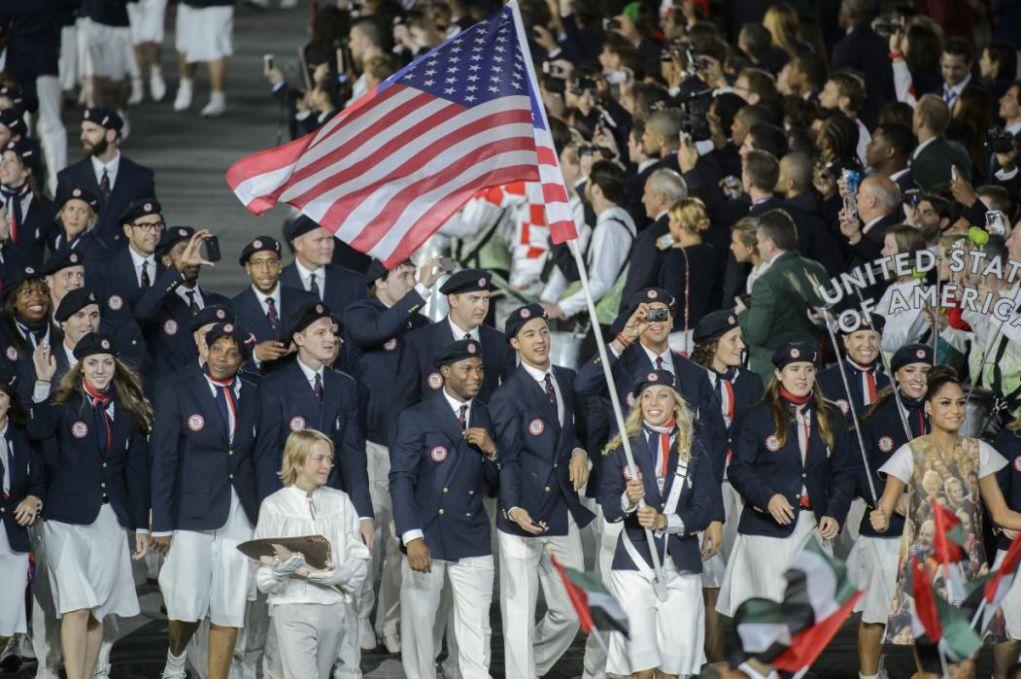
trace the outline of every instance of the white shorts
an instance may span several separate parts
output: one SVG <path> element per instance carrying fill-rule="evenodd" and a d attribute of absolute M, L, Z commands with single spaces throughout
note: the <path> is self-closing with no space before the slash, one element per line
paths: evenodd
<path fill-rule="evenodd" d="M 612 634 L 607 664 L 608 673 L 626 676 L 634 672 L 657 668 L 668 674 L 681 675 L 697 675 L 704 662 L 704 613 L 701 577 L 697 574 L 679 574 L 669 559 L 663 565 L 663 575 L 667 582 L 668 596 L 665 602 L 658 601 L 650 576 L 644 575 L 639 571 L 613 570 L 611 576 L 614 590 L 622 608 L 627 612 L 629 624 L 629 641 L 619 634 Z"/>
<path fill-rule="evenodd" d="M 862 622 L 871 623 L 886 624 L 896 589 L 900 546 L 900 541 L 897 537 L 883 538 L 859 535 L 846 560 L 849 576 L 859 589 L 865 589 L 864 594 L 855 605 L 854 612 L 862 612 Z"/>
<path fill-rule="evenodd" d="M 160 44 L 164 38 L 164 19 L 167 0 L 139 0 L 135 2 L 126 4 L 129 17 L 131 40 L 134 45 L 150 42 Z"/>
<path fill-rule="evenodd" d="M 140 611 L 136 594 L 126 531 L 118 522 L 115 512 L 109 504 L 103 504 L 93 524 L 78 525 L 49 520 L 43 523 L 42 529 L 48 577 L 54 601 L 57 617 L 72 611 L 88 609 L 98 621 L 110 614 L 131 618 Z"/>
<path fill-rule="evenodd" d="M 1004 612 L 1007 636 L 1014 640 L 1021 640 L 1021 579 L 1016 577 L 1011 588 L 1003 600 L 1001 605 Z M 999 567 L 1006 555 L 1006 551 L 1001 549 L 997 551 L 996 557 L 993 565 L 994 569 Z"/>
<path fill-rule="evenodd" d="M 787 585 L 784 574 L 798 552 L 818 525 L 812 511 L 799 511 L 795 530 L 790 536 L 783 538 L 738 534 L 733 551 L 729 559 L 717 603 L 717 612 L 731 617 L 742 602 L 753 597 L 759 597 L 781 601 Z M 831 551 L 830 541 L 824 541 L 822 546 Z"/>
<path fill-rule="evenodd" d="M 82 21 L 83 37 L 85 46 L 83 70 L 85 77 L 99 77 L 115 81 L 121 81 L 131 73 L 134 59 L 130 28 L 126 27 L 114 27 L 96 23 L 87 18 Z"/>
<path fill-rule="evenodd" d="M 238 544 L 252 539 L 254 530 L 235 493 L 231 489 L 231 504 L 227 521 L 220 529 L 204 531 L 175 530 L 171 546 L 158 578 L 169 619 L 187 622 L 199 622 L 208 614 L 212 624 L 224 627 L 243 628 L 247 600 L 254 597 L 252 568 L 254 564 L 237 549 Z"/>
<path fill-rule="evenodd" d="M 233 52 L 233 43 L 232 39 L 234 10 L 232 6 L 218 6 L 203 8 L 196 8 L 180 3 L 177 10 L 175 47 L 178 53 L 184 56 L 188 63 L 208 62 L 231 56 Z"/>
<path fill-rule="evenodd" d="M 10 547 L 5 526 L 0 521 L 0 582 L 4 583 L 0 589 L 0 637 L 11 637 L 15 634 L 26 632 L 25 592 L 28 580 L 29 556 L 27 552 L 15 552 Z"/>

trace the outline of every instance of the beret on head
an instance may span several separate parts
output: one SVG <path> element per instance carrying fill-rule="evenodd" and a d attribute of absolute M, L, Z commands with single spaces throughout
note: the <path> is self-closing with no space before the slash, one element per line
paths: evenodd
<path fill-rule="evenodd" d="M 491 275 L 488 271 L 481 269 L 466 269 L 455 273 L 450 276 L 440 289 L 440 292 L 445 295 L 491 290 Z"/>
<path fill-rule="evenodd" d="M 81 338 L 74 348 L 73 353 L 74 357 L 80 361 L 90 355 L 99 354 L 109 354 L 117 357 L 117 347 L 114 339 L 111 335 L 100 332 L 92 332 Z"/>
<path fill-rule="evenodd" d="M 693 341 L 698 342 L 717 339 L 734 328 L 738 327 L 738 323 L 737 316 L 733 309 L 724 309 L 709 313 L 702 317 L 695 326 L 693 333 Z"/>
<path fill-rule="evenodd" d="M 300 332 L 316 321 L 322 318 L 332 318 L 331 310 L 328 306 L 319 301 L 308 301 L 290 315 L 289 320 L 282 338 L 287 341 L 296 333 Z"/>
<path fill-rule="evenodd" d="M 658 385 L 667 386 L 675 390 L 679 389 L 679 383 L 675 374 L 666 370 L 655 370 L 639 378 L 632 386 L 631 393 L 637 399 L 643 390 L 650 386 Z"/>
<path fill-rule="evenodd" d="M 772 362 L 777 369 L 782 369 L 787 365 L 798 362 L 807 362 L 815 364 L 818 359 L 818 350 L 816 346 L 810 343 L 804 342 L 795 342 L 793 343 L 785 343 L 779 346 L 774 353 L 772 358 Z"/>
<path fill-rule="evenodd" d="M 890 361 L 891 367 L 891 371 L 894 372 L 907 365 L 915 363 L 924 363 L 932 366 L 934 359 L 933 351 L 931 346 L 924 344 L 917 343 L 915 344 L 908 344 L 901 347 L 896 351 Z"/>
<path fill-rule="evenodd" d="M 455 341 L 441 348 L 434 356 L 434 360 L 437 367 L 452 364 L 462 360 L 473 358 L 481 358 L 482 347 L 480 343 L 471 339 L 464 339 Z"/>
<path fill-rule="evenodd" d="M 275 239 L 268 236 L 260 236 L 253 240 L 244 247 L 238 260 L 240 265 L 244 266 L 248 261 L 251 256 L 258 252 L 274 252 L 279 256 L 281 252 L 281 244 Z"/>
<path fill-rule="evenodd" d="M 506 321 L 504 331 L 508 340 L 514 338 L 526 323 L 537 318 L 548 320 L 545 311 L 540 304 L 533 303 L 519 307 L 511 312 Z"/>
<path fill-rule="evenodd" d="M 95 293 L 89 288 L 84 287 L 72 290 L 65 294 L 58 305 L 53 319 L 61 323 L 65 321 L 73 315 L 87 306 L 98 303 Z"/>

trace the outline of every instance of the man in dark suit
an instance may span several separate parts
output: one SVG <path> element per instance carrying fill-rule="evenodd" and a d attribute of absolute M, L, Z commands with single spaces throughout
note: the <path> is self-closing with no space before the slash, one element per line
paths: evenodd
<path fill-rule="evenodd" d="M 129 204 L 137 200 L 156 197 L 153 170 L 137 164 L 121 154 L 118 148 L 123 121 L 117 113 L 109 109 L 96 107 L 85 110 L 81 126 L 81 141 L 86 158 L 62 170 L 58 175 L 58 189 L 64 185 L 85 187 L 100 198 L 100 208 L 95 229 L 98 236 L 111 247 L 116 248 L 123 244 L 124 238 L 119 221 Z"/>
<path fill-rule="evenodd" d="M 282 285 L 310 292 L 341 316 L 352 302 L 365 298 L 366 290 L 362 276 L 350 270 L 331 263 L 336 243 L 334 235 L 302 214 L 286 226 L 285 237 L 292 246 L 295 254 L 294 260 L 283 269 L 280 281 Z"/>
<path fill-rule="evenodd" d="M 628 271 L 622 296 L 622 303 L 627 306 L 633 297 L 642 289 L 657 285 L 662 258 L 661 252 L 657 247 L 658 239 L 669 233 L 669 209 L 676 203 L 687 196 L 687 188 L 684 180 L 675 169 L 663 167 L 650 174 L 645 183 L 642 201 L 647 218 L 651 220 L 650 224 L 637 235 L 628 260 Z"/>
<path fill-rule="evenodd" d="M 903 197 L 908 190 L 917 189 L 909 163 L 916 146 L 916 142 L 913 131 L 905 125 L 898 123 L 887 123 L 876 127 L 866 149 L 866 162 L 874 172 L 888 177 L 896 183 Z"/>
<path fill-rule="evenodd" d="M 937 185 L 952 181 L 953 166 L 961 178 L 971 181 L 972 173 L 970 156 L 963 146 L 954 141 L 947 140 L 945 136 L 951 120 L 950 110 L 940 97 L 928 93 L 920 98 L 914 112 L 912 122 L 914 132 L 918 140 L 918 145 L 913 153 L 910 165 L 917 185 L 925 192 L 931 192 Z"/>
<path fill-rule="evenodd" d="M 842 0 L 839 18 L 841 26 L 849 30 L 843 39 L 834 46 L 830 66 L 832 71 L 851 69 L 862 75 L 866 85 L 866 99 L 859 116 L 870 129 L 877 123 L 880 111 L 887 102 L 896 100 L 888 42 L 873 31 L 870 24 L 875 12 L 875 0 Z"/>
<path fill-rule="evenodd" d="M 485 378 L 478 396 L 479 400 L 487 402 L 499 384 L 515 367 L 515 355 L 508 345 L 503 333 L 483 323 L 490 306 L 490 273 L 479 269 L 466 269 L 452 275 L 441 288 L 441 293 L 447 295 L 450 311 L 445 319 L 409 333 L 400 357 L 393 399 L 390 411 L 393 417 L 420 400 L 427 394 L 440 389 L 443 385 L 442 375 L 436 370 L 433 357 L 443 347 L 457 339 L 474 339 L 482 344 L 482 357 L 485 368 Z"/>
<path fill-rule="evenodd" d="M 642 152 L 649 160 L 642 166 L 634 167 L 625 180 L 626 195 L 631 197 L 625 207 L 631 215 L 639 232 L 645 229 L 655 217 L 648 214 L 643 201 L 637 200 L 652 174 L 658 170 L 664 168 L 676 170 L 678 142 L 682 126 L 680 114 L 674 110 L 659 110 L 652 113 L 646 122 L 640 141 Z"/>
<path fill-rule="evenodd" d="M 239 258 L 239 263 L 249 276 L 251 283 L 249 287 L 231 299 L 231 305 L 240 323 L 254 334 L 256 342 L 253 353 L 254 364 L 264 373 L 280 368 L 283 360 L 290 352 L 289 344 L 281 334 L 285 330 L 284 323 L 300 308 L 316 300 L 315 296 L 302 290 L 285 286 L 279 284 L 282 267 L 280 242 L 270 236 L 259 236 L 245 246 Z"/>
<path fill-rule="evenodd" d="M 132 202 L 120 216 L 119 221 L 127 246 L 119 249 L 110 257 L 97 266 L 88 266 L 88 282 L 96 288 L 104 302 L 103 316 L 119 327 L 135 324 L 133 310 L 142 293 L 152 287 L 165 271 L 164 265 L 154 254 L 166 228 L 160 204 L 152 197 Z"/>
<path fill-rule="evenodd" d="M 53 224 L 56 210 L 53 205 L 38 189 L 44 179 L 41 175 L 41 152 L 36 141 L 29 138 L 21 138 L 9 142 L 1 148 L 4 161 L 0 166 L 0 194 L 7 209 L 9 228 L 8 243 L 26 264 L 37 267 L 43 263 L 46 239 Z"/>
<path fill-rule="evenodd" d="M 901 196 L 896 184 L 886 176 L 876 174 L 863 180 L 856 196 L 857 215 L 843 215 L 839 226 L 854 254 L 851 265 L 855 266 L 880 258 L 886 230 L 901 221 Z"/>
<path fill-rule="evenodd" d="M 793 218 L 798 227 L 799 250 L 803 255 L 822 264 L 830 275 L 835 276 L 846 269 L 846 261 L 841 235 L 835 226 L 832 230 L 821 214 L 818 195 L 812 187 L 812 161 L 802 153 L 790 153 L 781 158 L 779 166 L 780 170 L 777 190 L 783 197 L 781 205 Z M 805 252 L 801 246 L 802 231 L 810 235 L 811 251 Z"/>
<path fill-rule="evenodd" d="M 166 269 L 153 285 L 141 294 L 135 308 L 135 316 L 142 327 L 154 359 L 148 379 L 151 384 L 158 383 L 159 379 L 197 359 L 197 349 L 189 331 L 192 317 L 207 305 L 218 304 L 229 306 L 227 297 L 199 288 L 198 280 L 201 267 L 212 265 L 200 255 L 201 243 L 212 234 L 208 230 L 196 231 L 190 227 L 178 226 L 165 230 L 156 252 Z"/>

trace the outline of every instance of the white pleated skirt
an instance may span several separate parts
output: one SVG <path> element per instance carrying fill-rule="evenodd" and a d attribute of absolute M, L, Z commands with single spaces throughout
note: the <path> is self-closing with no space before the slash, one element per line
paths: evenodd
<path fill-rule="evenodd" d="M 859 535 L 846 561 L 849 576 L 859 589 L 865 589 L 864 593 L 855 606 L 854 612 L 862 612 L 862 622 L 871 623 L 886 624 L 896 589 L 900 544 L 898 537 L 883 538 Z"/>
<path fill-rule="evenodd" d="M 50 520 L 44 522 L 42 528 L 48 577 L 58 618 L 68 612 L 86 609 L 99 621 L 111 613 L 125 618 L 139 614 L 139 608 L 132 571 L 127 532 L 118 522 L 115 512 L 109 504 L 103 504 L 93 524 L 77 525 Z"/>
<path fill-rule="evenodd" d="M 26 632 L 25 592 L 28 579 L 29 553 L 17 552 L 10 547 L 5 526 L 0 521 L 0 584 L 0 637 L 11 637 L 15 634 Z"/>
<path fill-rule="evenodd" d="M 1003 600 L 1001 605 L 1004 612 L 1006 631 L 1008 636 L 1014 640 L 1021 640 L 1021 578 L 1015 577 L 1012 587 Z M 1006 555 L 1006 551 L 1001 549 L 997 553 L 993 566 L 994 569 L 999 567 Z"/>
<path fill-rule="evenodd" d="M 734 547 L 737 535 L 736 527 L 743 509 L 743 501 L 740 495 L 732 486 L 729 481 L 724 480 L 721 489 L 723 499 L 725 518 L 722 548 L 710 559 L 703 561 L 702 583 L 704 588 L 721 588 L 728 558 Z M 703 535 L 699 532 L 699 540 L 700 546 Z"/>

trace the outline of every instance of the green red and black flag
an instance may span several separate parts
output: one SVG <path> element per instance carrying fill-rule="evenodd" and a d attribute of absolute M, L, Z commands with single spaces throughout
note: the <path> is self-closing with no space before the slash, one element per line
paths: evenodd
<path fill-rule="evenodd" d="M 935 530 L 932 543 L 933 557 L 937 563 L 946 564 L 960 562 L 964 557 L 964 550 L 967 540 L 967 533 L 959 518 L 944 506 L 934 497 L 932 501 L 933 518 Z"/>
<path fill-rule="evenodd" d="M 599 574 L 564 567 L 552 556 L 552 562 L 562 580 L 570 600 L 578 615 L 581 631 L 586 634 L 594 630 L 620 632 L 627 637 L 629 633 L 627 616 L 620 604 L 606 589 Z"/>

